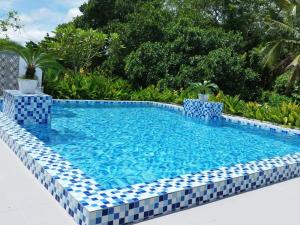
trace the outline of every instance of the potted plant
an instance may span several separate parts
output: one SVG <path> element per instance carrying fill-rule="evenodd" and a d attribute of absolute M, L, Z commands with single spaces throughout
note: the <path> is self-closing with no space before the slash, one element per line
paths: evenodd
<path fill-rule="evenodd" d="M 8 40 L 0 40 L 0 52 L 12 52 L 17 54 L 25 61 L 26 65 L 26 70 L 25 74 L 21 76 L 18 80 L 19 89 L 21 93 L 28 94 L 32 94 L 36 92 L 38 81 L 36 77 L 36 68 L 40 68 L 42 71 L 46 69 L 56 69 L 60 70 L 62 67 L 57 61 L 57 57 L 50 54 L 44 52 L 40 49 L 32 44 L 25 47 L 15 42 Z"/>
<path fill-rule="evenodd" d="M 205 81 L 197 83 L 193 83 L 191 86 L 191 89 L 198 92 L 198 99 L 202 101 L 208 101 L 209 97 L 210 94 L 218 90 L 218 86 L 215 84 L 209 81 L 205 80 Z"/>

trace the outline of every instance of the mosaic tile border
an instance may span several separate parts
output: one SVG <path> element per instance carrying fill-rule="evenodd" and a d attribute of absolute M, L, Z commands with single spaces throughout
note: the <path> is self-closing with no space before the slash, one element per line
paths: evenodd
<path fill-rule="evenodd" d="M 25 165 L 75 220 L 79 225 L 116 225 L 136 222 L 157 216 L 207 203 L 212 201 L 274 183 L 295 177 L 300 176 L 300 153 L 253 162 L 197 173 L 180 176 L 171 179 L 169 178 L 147 183 L 134 185 L 124 188 L 105 190 L 92 179 L 66 161 L 58 154 L 24 129 L 0 113 L 0 136 L 22 161 Z M 182 107 L 163 103 L 145 102 L 94 101 L 60 100 L 54 100 L 54 104 L 123 104 L 148 105 L 163 108 L 181 113 L 183 112 Z M 223 115 L 224 120 L 256 127 L 286 134 L 300 135 L 300 130 L 282 128 L 274 125 L 233 116 Z"/>
<path fill-rule="evenodd" d="M 185 99 L 183 103 L 183 107 L 184 109 L 185 115 L 192 117 L 200 118 L 206 120 L 217 120 L 221 118 L 223 109 L 223 103 L 211 102 L 204 101 L 196 99 Z"/>
<path fill-rule="evenodd" d="M 51 123 L 51 116 L 52 96 L 44 94 L 23 94 L 19 91 L 15 90 L 4 90 L 4 94 L 3 111 L 10 119 L 15 120 L 18 124 L 22 125 L 39 124 L 46 124 Z"/>

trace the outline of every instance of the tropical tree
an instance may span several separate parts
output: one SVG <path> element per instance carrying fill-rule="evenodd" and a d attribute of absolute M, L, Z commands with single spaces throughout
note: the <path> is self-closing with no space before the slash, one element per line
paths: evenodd
<path fill-rule="evenodd" d="M 35 79 L 35 73 L 37 68 L 40 68 L 43 72 L 47 69 L 60 70 L 62 69 L 62 67 L 57 60 L 59 59 L 53 55 L 44 52 L 40 49 L 36 47 L 33 46 L 35 45 L 29 45 L 25 47 L 15 42 L 8 40 L 2 40 L 4 39 L 0 40 L 0 52 L 12 52 L 18 54 L 25 62 L 27 66 L 26 68 L 26 72 L 24 76 L 24 78 L 29 79 Z"/>
<path fill-rule="evenodd" d="M 0 37 L 5 38 L 7 38 L 7 34 L 6 32 L 10 29 L 16 31 L 20 29 L 21 29 L 22 25 L 20 22 L 20 20 L 16 11 L 10 11 L 7 13 L 7 17 L 3 19 L 0 19 Z"/>
<path fill-rule="evenodd" d="M 138 4 L 146 0 L 107 0 L 103 1 L 95 0 L 90 0 L 85 3 L 78 8 L 82 13 L 82 15 L 76 18 L 75 21 L 76 26 L 83 28 L 91 28 L 96 29 L 100 27 L 105 26 L 109 23 L 113 21 L 121 22 L 125 20 L 129 14 L 133 12 Z"/>
<path fill-rule="evenodd" d="M 117 37 L 112 38 L 104 33 L 96 31 L 91 29 L 87 30 L 76 28 L 71 24 L 68 25 L 60 26 L 55 30 L 55 36 L 44 41 L 43 44 L 47 50 L 47 51 L 52 52 L 57 55 L 62 59 L 65 66 L 71 69 L 75 72 L 78 72 L 81 68 L 85 71 L 90 69 L 94 61 L 99 59 L 103 55 L 107 54 L 108 46 L 111 41 L 117 41 Z"/>
<path fill-rule="evenodd" d="M 267 42 L 263 49 L 264 57 L 264 65 L 274 70 L 275 70 L 283 66 L 288 70 L 292 70 L 292 74 L 286 86 L 286 94 L 291 94 L 293 87 L 300 76 L 300 2 L 297 0 L 277 0 L 278 4 L 282 10 L 282 19 L 281 21 L 270 18 L 266 18 L 266 21 L 269 26 L 269 31 L 275 33 L 277 37 L 271 41 Z M 284 35 L 280 35 L 281 32 Z"/>

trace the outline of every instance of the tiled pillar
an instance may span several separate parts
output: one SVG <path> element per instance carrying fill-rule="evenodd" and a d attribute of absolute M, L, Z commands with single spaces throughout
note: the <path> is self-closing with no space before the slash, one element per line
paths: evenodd
<path fill-rule="evenodd" d="M 51 114 L 52 98 L 50 95 L 42 94 L 23 94 L 18 91 L 14 90 L 5 90 L 4 92 L 3 111 L 6 116 L 13 120 L 22 125 L 45 124 L 50 124 L 51 120 Z"/>
<path fill-rule="evenodd" d="M 221 117 L 223 109 L 223 103 L 213 102 L 207 102 L 196 99 L 185 99 L 184 102 L 184 111 L 187 116 L 195 117 L 205 119 L 211 120 L 218 119 Z"/>
<path fill-rule="evenodd" d="M 18 88 L 17 79 L 19 75 L 19 68 L 20 58 L 17 54 L 6 52 L 0 52 L 0 97 L 2 94 L 4 89 L 14 89 Z"/>

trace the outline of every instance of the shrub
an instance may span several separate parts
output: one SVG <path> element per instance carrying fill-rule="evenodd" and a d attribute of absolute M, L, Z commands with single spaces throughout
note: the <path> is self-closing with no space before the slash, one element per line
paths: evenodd
<path fill-rule="evenodd" d="M 260 102 L 264 103 L 265 102 L 273 106 L 276 106 L 282 103 L 283 102 L 290 102 L 294 101 L 290 98 L 284 95 L 281 95 L 275 92 L 268 91 L 264 91 L 260 99 Z"/>
<path fill-rule="evenodd" d="M 155 85 L 151 85 L 145 89 L 141 89 L 133 92 L 130 99 L 132 100 L 145 101 L 154 101 L 172 103 L 178 104 L 182 104 L 185 98 L 196 98 L 197 94 L 196 92 L 192 92 L 188 90 L 182 90 L 184 89 L 176 90 L 172 90 L 165 87 L 163 88 L 159 85 L 153 86 Z"/>
<path fill-rule="evenodd" d="M 46 93 L 51 94 L 53 97 L 61 99 L 105 99 L 126 100 L 130 98 L 131 90 L 131 86 L 127 81 L 120 79 L 116 78 L 114 79 L 106 77 L 99 72 L 84 74 L 68 72 L 68 73 L 61 75 L 54 74 L 50 71 L 46 74 L 45 81 L 45 89 Z"/>
<path fill-rule="evenodd" d="M 138 91 L 133 92 L 131 96 L 131 100 L 135 100 L 144 101 L 144 100 L 149 101 L 171 102 L 175 102 L 174 101 L 177 96 L 176 92 L 174 92 L 168 89 L 160 90 L 159 89 L 159 88 L 153 85 L 150 85 L 150 86 L 144 89 L 136 90 Z"/>
<path fill-rule="evenodd" d="M 259 120 L 272 122 L 274 123 L 281 124 L 288 127 L 300 127 L 300 105 L 289 101 L 279 101 L 275 104 L 271 102 L 272 103 L 265 103 L 261 104 L 254 102 L 245 102 L 239 99 L 239 96 L 235 96 L 233 97 L 224 95 L 221 91 L 217 96 L 213 96 L 210 100 L 222 102 L 224 103 L 224 112 L 227 113 L 242 116 Z"/>

